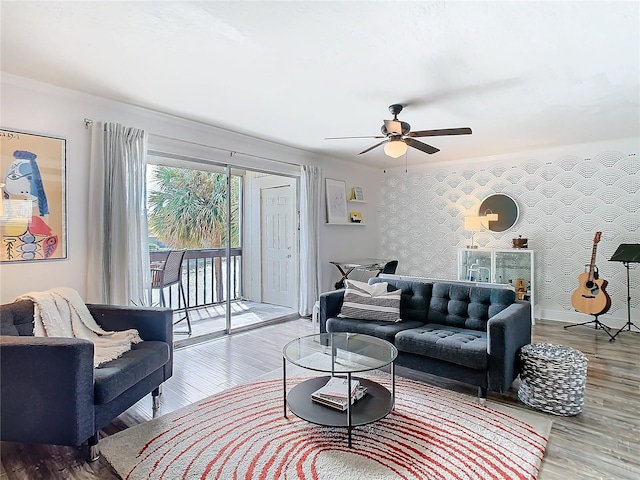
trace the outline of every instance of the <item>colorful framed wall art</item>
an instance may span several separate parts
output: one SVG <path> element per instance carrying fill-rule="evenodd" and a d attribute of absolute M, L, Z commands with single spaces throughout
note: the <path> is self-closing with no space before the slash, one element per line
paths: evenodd
<path fill-rule="evenodd" d="M 0 182 L 1 202 L 0 215 L 0 262 L 42 261 L 67 258 L 66 199 L 66 139 L 8 130 L 0 129 Z"/>

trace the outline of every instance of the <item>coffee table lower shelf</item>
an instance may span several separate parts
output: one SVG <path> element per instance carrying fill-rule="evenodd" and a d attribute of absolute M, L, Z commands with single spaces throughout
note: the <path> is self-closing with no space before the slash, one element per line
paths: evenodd
<path fill-rule="evenodd" d="M 340 411 L 312 401 L 311 394 L 326 384 L 330 377 L 324 376 L 307 380 L 296 385 L 286 396 L 286 403 L 293 414 L 309 422 L 320 425 L 334 427 L 349 427 L 347 411 Z M 390 391 L 383 386 L 371 380 L 353 377 L 352 380 L 359 380 L 367 389 L 367 394 L 351 406 L 351 428 L 375 422 L 387 416 L 394 407 L 394 400 Z M 351 433 L 350 428 L 348 432 L 349 446 L 351 446 Z"/>

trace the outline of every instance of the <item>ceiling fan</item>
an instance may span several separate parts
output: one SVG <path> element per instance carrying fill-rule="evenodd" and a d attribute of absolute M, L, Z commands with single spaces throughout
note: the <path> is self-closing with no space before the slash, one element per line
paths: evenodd
<path fill-rule="evenodd" d="M 359 153 L 359 155 L 366 153 L 384 144 L 384 150 L 387 155 L 396 159 L 406 153 L 408 145 L 428 154 L 434 154 L 440 149 L 414 139 L 417 137 L 422 137 L 471 134 L 472 130 L 468 127 L 458 128 L 412 131 L 410 125 L 406 122 L 398 120 L 397 116 L 403 109 L 403 105 L 399 104 L 394 104 L 389 106 L 389 110 L 394 116 L 393 120 L 385 120 L 381 128 L 382 135 L 374 136 L 346 137 L 330 137 L 325 140 L 340 139 L 371 138 L 385 138 L 381 142 Z"/>

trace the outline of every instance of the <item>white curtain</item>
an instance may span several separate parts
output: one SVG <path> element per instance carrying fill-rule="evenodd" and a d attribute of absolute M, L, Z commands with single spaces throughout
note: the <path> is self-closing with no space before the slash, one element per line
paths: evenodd
<path fill-rule="evenodd" d="M 320 283 L 319 252 L 320 214 L 321 204 L 321 181 L 322 173 L 320 167 L 304 165 L 301 168 L 300 230 L 300 294 L 299 315 L 304 316 L 312 315 L 314 303 L 318 300 Z"/>
<path fill-rule="evenodd" d="M 150 281 L 146 205 L 146 166 L 147 134 L 142 130 L 111 123 L 94 122 L 92 130 L 89 196 L 87 302 L 123 305 L 137 305 L 148 304 Z"/>

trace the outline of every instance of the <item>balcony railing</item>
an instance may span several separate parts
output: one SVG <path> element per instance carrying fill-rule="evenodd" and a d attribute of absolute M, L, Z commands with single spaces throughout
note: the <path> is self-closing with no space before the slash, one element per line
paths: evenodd
<path fill-rule="evenodd" d="M 183 261 L 182 272 L 182 281 L 189 308 L 206 306 L 225 303 L 227 299 L 227 287 L 226 248 L 214 249 L 187 250 Z M 231 248 L 230 253 L 230 289 L 230 300 L 238 300 L 242 298 L 242 248 Z M 184 308 L 183 301 L 176 285 L 165 289 L 165 298 L 168 307 L 177 310 Z M 169 251 L 150 251 L 150 262 L 158 262 L 165 261 Z M 152 305 L 160 305 L 160 292 L 157 288 L 152 291 Z"/>

